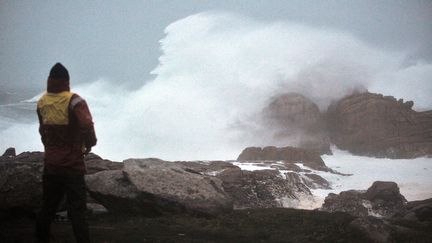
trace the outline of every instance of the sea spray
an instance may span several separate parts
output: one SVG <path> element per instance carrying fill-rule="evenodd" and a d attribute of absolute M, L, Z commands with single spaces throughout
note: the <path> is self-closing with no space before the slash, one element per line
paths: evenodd
<path fill-rule="evenodd" d="M 96 130 L 99 140 L 93 151 L 108 159 L 121 160 L 131 157 L 158 157 L 169 160 L 220 159 L 235 159 L 242 149 L 249 146 L 286 145 L 272 136 L 271 127 L 257 119 L 262 110 L 275 95 L 288 92 L 300 92 L 318 104 L 321 110 L 325 111 L 328 104 L 359 88 L 365 88 L 388 95 L 396 94 L 401 98 L 408 97 L 414 99 L 417 108 L 430 108 L 432 101 L 427 92 L 431 90 L 430 79 L 432 70 L 429 64 L 416 63 L 415 67 L 404 65 L 405 53 L 391 53 L 371 46 L 350 34 L 328 29 L 319 29 L 288 22 L 261 22 L 242 16 L 220 12 L 206 12 L 190 16 L 170 24 L 165 30 L 166 36 L 160 41 L 162 54 L 159 65 L 152 72 L 155 76 L 154 80 L 143 80 L 142 88 L 132 91 L 102 79 L 83 85 L 75 85 L 71 79 L 72 89 L 86 98 L 94 117 Z M 14 145 L 18 151 L 42 150 L 36 124 L 37 119 L 34 114 L 34 124 L 22 123 L 18 120 L 8 126 L 1 124 L 5 129 L 0 132 L 0 150 Z M 418 86 L 411 86 L 413 82 Z"/>

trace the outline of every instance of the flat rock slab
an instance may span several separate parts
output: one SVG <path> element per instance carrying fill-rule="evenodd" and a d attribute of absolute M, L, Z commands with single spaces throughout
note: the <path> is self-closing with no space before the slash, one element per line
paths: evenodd
<path fill-rule="evenodd" d="M 156 159 L 130 159 L 124 161 L 124 166 L 123 170 L 126 176 L 130 181 L 138 190 L 146 195 L 155 196 L 162 199 L 175 202 L 183 206 L 187 211 L 198 212 L 208 214 L 215 214 L 220 212 L 232 210 L 232 202 L 223 189 L 222 185 L 222 181 L 214 177 L 207 176 L 186 170 L 181 166 L 177 164 Z"/>
<path fill-rule="evenodd" d="M 222 185 L 222 181 L 217 178 L 200 174 L 200 173 L 189 170 L 183 165 L 156 159 L 130 159 L 123 162 L 123 170 L 102 171 L 86 177 L 87 186 L 91 196 L 104 206 L 110 211 L 116 213 L 128 213 L 151 214 L 178 213 L 217 214 L 223 212 L 228 212 L 232 210 L 233 206 L 231 198 L 224 192 Z"/>

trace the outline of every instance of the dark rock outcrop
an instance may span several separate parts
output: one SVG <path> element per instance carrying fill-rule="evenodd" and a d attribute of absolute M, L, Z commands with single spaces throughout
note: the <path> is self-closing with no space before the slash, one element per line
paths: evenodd
<path fill-rule="evenodd" d="M 313 189 L 331 189 L 330 184 L 328 181 L 319 175 L 315 174 L 308 173 L 303 175 L 306 176 L 302 178 L 302 182 L 310 188 Z"/>
<path fill-rule="evenodd" d="M 11 157 L 15 157 L 16 155 L 16 153 L 15 148 L 11 147 L 11 148 L 6 149 L 3 155 L 1 156 Z"/>
<path fill-rule="evenodd" d="M 333 193 L 329 193 L 324 202 L 322 206 L 322 210 L 330 212 L 345 212 L 355 216 L 362 217 L 367 216 L 370 214 L 369 210 L 371 209 L 371 205 L 365 204 L 367 203 L 363 198 L 364 192 L 360 191 L 352 190 L 344 191 L 338 194 Z"/>
<path fill-rule="evenodd" d="M 354 228 L 360 231 L 365 236 L 368 238 L 368 242 L 381 243 L 393 242 L 396 240 L 392 236 L 395 227 L 391 225 L 387 222 L 378 218 L 373 217 L 370 216 L 358 218 L 352 221 L 349 225 Z"/>
<path fill-rule="evenodd" d="M 412 111 L 413 101 L 404 102 L 393 97 L 370 93 L 356 93 L 344 98 L 338 102 L 334 103 L 328 108 L 327 117 L 330 132 L 331 141 L 340 148 L 351 152 L 358 155 L 364 155 L 377 157 L 400 158 L 413 158 L 427 155 L 432 156 L 432 111 L 422 112 Z"/>
<path fill-rule="evenodd" d="M 279 161 L 283 161 L 293 163 L 303 163 L 304 165 L 316 170 L 329 171 L 329 168 L 325 164 L 318 152 L 312 150 L 290 147 L 277 148 L 277 147 L 270 146 L 262 148 L 258 147 L 249 147 L 243 150 L 239 156 L 237 160 L 240 161 Z"/>
<path fill-rule="evenodd" d="M 388 202 L 394 202 L 401 203 L 406 202 L 406 200 L 403 195 L 400 194 L 400 191 L 398 185 L 394 182 L 375 181 L 372 185 L 366 192 L 364 196 L 370 201 L 375 202 L 381 201 Z"/>
<path fill-rule="evenodd" d="M 43 167 L 41 163 L 33 163 L 11 161 L 0 163 L 0 210 L 19 210 L 31 212 L 39 208 L 41 204 L 42 196 L 42 173 Z"/>
<path fill-rule="evenodd" d="M 404 218 L 404 219 L 417 221 L 424 222 L 428 222 L 432 225 L 432 198 L 424 200 L 408 202 L 405 208 L 405 210 L 402 210 L 395 215 L 393 216 L 396 218 Z"/>
<path fill-rule="evenodd" d="M 44 159 L 44 153 L 42 152 L 35 151 L 33 152 L 24 152 L 18 155 L 14 158 L 14 161 L 29 163 L 43 163 Z"/>
<path fill-rule="evenodd" d="M 226 192 L 234 200 L 234 209 L 249 208 L 261 208 L 284 207 L 295 207 L 302 200 L 311 199 L 312 195 L 310 191 L 305 185 L 298 181 L 290 180 L 290 178 L 284 179 L 277 170 L 268 170 L 246 171 L 240 170 L 240 168 L 231 168 L 217 174 L 217 177 L 223 181 L 223 187 Z"/>
<path fill-rule="evenodd" d="M 320 112 L 318 106 L 302 95 L 297 93 L 290 93 L 276 96 L 263 111 L 266 126 L 275 131 L 275 138 L 288 139 L 295 143 L 294 146 L 317 151 L 322 154 L 331 154 L 330 145 L 330 141 L 326 133 L 323 116 Z"/>
<path fill-rule="evenodd" d="M 322 206 L 322 210 L 332 212 L 338 211 L 350 213 L 355 216 L 362 217 L 369 215 L 383 217 L 389 217 L 405 210 L 406 200 L 403 195 L 400 194 L 397 184 L 393 182 L 384 182 L 376 181 L 366 192 L 353 190 L 341 192 L 339 195 L 331 193 L 327 196 L 323 205 Z"/>

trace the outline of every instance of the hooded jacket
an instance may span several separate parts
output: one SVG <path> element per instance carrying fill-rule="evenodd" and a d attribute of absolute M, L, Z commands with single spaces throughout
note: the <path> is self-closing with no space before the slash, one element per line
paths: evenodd
<path fill-rule="evenodd" d="M 84 153 L 97 143 L 91 114 L 85 100 L 78 95 L 70 92 L 69 83 L 69 76 L 67 71 L 62 65 L 58 63 L 52 69 L 48 78 L 47 85 L 47 91 L 39 100 L 37 106 L 37 112 L 39 120 L 39 132 L 45 149 L 44 162 L 44 174 L 86 174 L 86 169 L 84 162 Z"/>

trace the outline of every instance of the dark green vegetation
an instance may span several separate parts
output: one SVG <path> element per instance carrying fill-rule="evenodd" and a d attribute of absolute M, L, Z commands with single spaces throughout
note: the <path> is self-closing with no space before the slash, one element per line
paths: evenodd
<path fill-rule="evenodd" d="M 364 242 L 368 241 L 363 235 L 348 225 L 355 218 L 345 213 L 331 213 L 315 211 L 275 208 L 268 209 L 239 210 L 215 217 L 196 217 L 184 215 L 172 215 L 153 218 L 146 218 L 135 216 L 120 216 L 108 215 L 88 218 L 92 237 L 95 242 L 117 243 L 124 242 Z M 3 242 L 32 242 L 33 227 L 32 229 L 33 220 L 28 218 L 1 220 L 0 227 L 0 237 Z M 55 222 L 53 226 L 53 242 L 74 242 L 70 224 L 66 222 Z"/>

